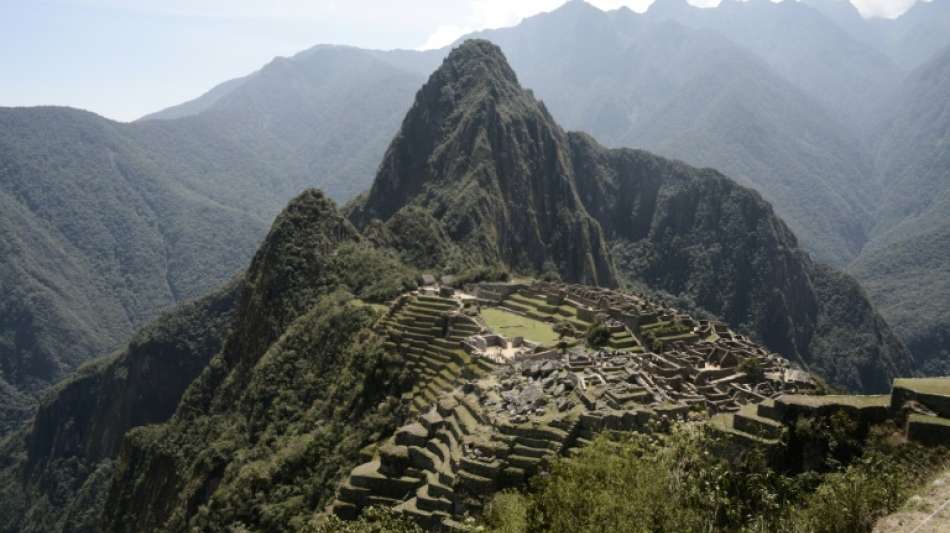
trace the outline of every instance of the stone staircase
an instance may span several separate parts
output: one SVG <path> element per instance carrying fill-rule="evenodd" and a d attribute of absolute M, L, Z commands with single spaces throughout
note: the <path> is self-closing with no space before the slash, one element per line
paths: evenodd
<path fill-rule="evenodd" d="M 518 425 L 487 420 L 474 395 L 459 389 L 441 399 L 415 421 L 401 428 L 377 450 L 372 460 L 357 466 L 340 486 L 330 510 L 342 518 L 351 519 L 371 505 L 385 505 L 410 517 L 421 526 L 430 529 L 453 529 L 459 527 L 457 520 L 467 511 L 478 511 L 489 496 L 500 490 L 521 484 L 554 457 L 565 452 L 574 441 L 578 424 L 577 420 L 547 424 Z"/>
<path fill-rule="evenodd" d="M 404 395 L 412 413 L 422 412 L 453 388 L 463 379 L 474 378 L 491 371 L 494 367 L 493 363 L 481 358 L 473 358 L 462 349 L 461 340 L 480 332 L 481 328 L 470 318 L 460 313 L 461 307 L 457 300 L 431 295 L 413 295 L 400 303 L 378 324 L 387 336 L 385 345 L 388 350 L 400 353 L 404 356 L 407 366 L 416 379 L 413 389 Z"/>

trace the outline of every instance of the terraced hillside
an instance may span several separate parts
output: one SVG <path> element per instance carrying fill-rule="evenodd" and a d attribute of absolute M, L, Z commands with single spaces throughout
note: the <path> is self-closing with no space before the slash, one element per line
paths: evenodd
<path fill-rule="evenodd" d="M 363 462 L 342 481 L 327 511 L 349 521 L 371 506 L 386 506 L 429 529 L 465 530 L 464 517 L 478 515 L 496 492 L 521 486 L 560 456 L 573 455 L 603 432 L 665 432 L 677 421 L 704 422 L 709 435 L 723 438 L 728 450 L 762 448 L 772 464 L 794 469 L 807 459 L 803 418 L 817 421 L 848 417 L 841 432 L 867 435 L 870 427 L 891 421 L 900 427 L 904 439 L 925 444 L 950 442 L 950 379 L 908 379 L 895 381 L 891 395 L 859 396 L 817 395 L 809 376 L 780 357 L 762 349 L 718 323 L 700 322 L 636 295 L 584 286 L 537 282 L 469 285 L 463 289 L 429 286 L 399 297 L 379 325 L 387 333 L 386 349 L 404 354 L 417 381 L 413 389 L 402 397 L 414 414 L 387 439 L 364 450 Z M 548 324 L 570 322 L 586 332 L 606 326 L 612 346 L 599 349 L 584 346 L 580 339 L 565 336 L 556 347 L 507 339 L 479 322 L 486 309 L 500 309 Z"/>
<path fill-rule="evenodd" d="M 455 387 L 463 378 L 469 379 L 483 375 L 493 369 L 494 365 L 486 359 L 474 359 L 461 348 L 461 341 L 465 338 L 480 332 L 482 328 L 470 318 L 459 314 L 462 305 L 458 301 L 433 295 L 405 295 L 398 300 L 380 323 L 380 332 L 386 335 L 385 348 L 403 356 L 409 369 L 416 378 L 413 388 L 403 397 L 411 402 L 413 412 L 418 411 Z"/>
<path fill-rule="evenodd" d="M 760 442 L 776 442 L 783 432 L 780 423 L 755 417 L 756 405 L 787 393 L 812 390 L 810 379 L 779 356 L 760 348 L 721 324 L 701 322 L 637 295 L 578 285 L 534 282 L 468 285 L 462 290 L 446 286 L 427 286 L 397 298 L 377 327 L 386 336 L 385 349 L 402 356 L 414 377 L 414 387 L 401 398 L 412 414 L 408 423 L 382 442 L 364 450 L 364 460 L 341 484 L 329 509 L 341 518 L 354 519 L 367 507 L 385 505 L 409 516 L 426 528 L 461 528 L 460 517 L 480 511 L 488 497 L 504 488 L 521 486 L 551 460 L 588 443 L 602 430 L 649 431 L 666 428 L 673 421 L 719 413 L 738 431 L 758 432 L 756 423 L 770 430 Z M 543 344 L 491 330 L 482 318 L 489 309 L 548 325 L 560 324 L 561 342 Z M 603 348 L 585 347 L 585 336 L 601 327 L 607 334 Z M 645 347 L 644 338 L 660 349 L 655 352 Z M 741 370 L 755 365 L 759 373 Z"/>

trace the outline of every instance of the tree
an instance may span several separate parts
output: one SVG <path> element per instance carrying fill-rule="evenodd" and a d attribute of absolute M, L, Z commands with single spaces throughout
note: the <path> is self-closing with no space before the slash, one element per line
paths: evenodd
<path fill-rule="evenodd" d="M 590 329 L 587 338 L 587 344 L 593 348 L 600 348 L 605 346 L 608 344 L 610 337 L 610 333 L 605 325 L 599 324 Z"/>

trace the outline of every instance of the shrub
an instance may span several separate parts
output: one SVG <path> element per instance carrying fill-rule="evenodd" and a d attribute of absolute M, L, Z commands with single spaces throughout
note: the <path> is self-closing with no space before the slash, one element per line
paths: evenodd
<path fill-rule="evenodd" d="M 674 425 L 669 434 L 602 434 L 574 457 L 555 460 L 548 475 L 537 479 L 529 492 L 523 494 L 507 493 L 493 501 L 485 517 L 491 532 L 551 532 L 570 531 L 603 533 L 652 531 L 705 532 L 719 531 L 817 533 L 867 533 L 879 517 L 898 509 L 914 488 L 948 465 L 949 452 L 945 449 L 928 449 L 912 444 L 895 443 L 887 429 L 874 431 L 863 446 L 864 453 L 849 465 L 829 472 L 809 471 L 794 473 L 775 470 L 764 452 L 756 448 L 742 449 L 706 430 L 702 424 L 685 423 Z M 822 440 L 844 442 L 842 435 L 827 435 L 827 428 L 822 425 L 812 428 Z M 836 461 L 830 458 L 822 464 L 833 465 Z M 842 434 L 851 434 L 846 426 Z"/>
<path fill-rule="evenodd" d="M 765 373 L 763 368 L 759 359 L 752 357 L 742 360 L 738 366 L 738 371 L 746 374 L 753 382 L 762 382 L 765 378 Z"/>
<path fill-rule="evenodd" d="M 528 498 L 520 493 L 511 491 L 497 493 L 486 508 L 485 519 L 493 533 L 524 533 L 528 531 Z"/>
<path fill-rule="evenodd" d="M 304 529 L 304 533 L 423 533 L 422 529 L 412 522 L 390 509 L 377 507 L 371 507 L 363 512 L 359 519 L 352 521 L 343 521 L 334 516 L 328 517 L 320 517 L 314 520 Z"/>
<path fill-rule="evenodd" d="M 591 347 L 596 348 L 600 348 L 607 345 L 610 338 L 610 334 L 607 328 L 602 324 L 598 324 L 589 330 L 587 337 L 587 344 Z"/>

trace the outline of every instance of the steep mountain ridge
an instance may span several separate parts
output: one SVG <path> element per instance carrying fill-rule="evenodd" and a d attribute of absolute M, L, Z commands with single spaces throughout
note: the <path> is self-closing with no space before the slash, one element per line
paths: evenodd
<path fill-rule="evenodd" d="M 388 150 L 365 203 L 358 206 L 351 217 L 364 227 L 372 218 L 387 220 L 400 210 L 412 205 L 443 215 L 447 236 L 463 248 L 463 253 L 491 264 L 500 262 L 511 268 L 540 271 L 551 258 L 568 277 L 594 284 L 614 285 L 616 281 L 599 227 L 585 213 L 569 175 L 566 138 L 542 104 L 520 89 L 515 73 L 494 46 L 479 42 L 456 49 L 421 89 L 398 134 Z"/>
<path fill-rule="evenodd" d="M 132 430 L 126 440 L 116 465 L 116 475 L 105 509 L 105 530 L 126 531 L 235 527 L 244 522 L 269 529 L 301 528 L 315 508 L 332 496 L 333 481 L 356 462 L 360 449 L 393 428 L 398 419 L 398 395 L 404 384 L 403 366 L 386 359 L 381 340 L 371 329 L 378 312 L 353 298 L 385 299 L 401 292 L 416 276 L 388 254 L 366 243 L 323 194 L 309 190 L 294 200 L 277 220 L 247 272 L 232 331 L 223 348 L 185 394 L 174 417 L 166 424 Z"/>
<path fill-rule="evenodd" d="M 175 304 L 207 293 L 230 278 L 246 264 L 273 217 L 294 193 L 316 184 L 339 198 L 350 198 L 364 188 L 422 77 L 384 63 L 371 53 L 343 47 L 321 47 L 302 55 L 306 60 L 277 60 L 254 75 L 220 88 L 203 103 L 173 113 L 178 119 L 152 119 L 129 124 L 116 123 L 90 113 L 63 108 L 0 109 L 0 231 L 0 387 L 6 400 L 0 412 L 0 434 L 13 429 L 29 416 L 41 391 L 86 361 L 119 348 L 135 330 Z"/>
<path fill-rule="evenodd" d="M 182 394 L 220 348 L 227 333 L 241 283 L 236 281 L 197 302 L 183 305 L 140 331 L 122 353 L 86 364 L 65 382 L 58 384 L 41 405 L 31 425 L 26 429 L 10 436 L 0 448 L 4 461 L 0 469 L 0 531 L 97 531 L 101 512 L 112 476 L 114 460 L 127 430 L 138 426 L 165 421 L 172 415 Z"/>
<path fill-rule="evenodd" d="M 756 334 L 772 349 L 796 359 L 838 385 L 865 390 L 884 390 L 895 373 L 911 371 L 912 359 L 849 277 L 815 265 L 798 247 L 797 239 L 760 196 L 712 170 L 700 170 L 635 150 L 603 148 L 586 135 L 564 133 L 539 101 L 520 87 L 498 46 L 476 39 L 456 48 L 422 89 L 385 158 L 373 189 L 350 207 L 350 217 L 360 227 L 368 227 L 375 218 L 389 226 L 390 234 L 416 230 L 417 225 L 392 225 L 399 213 L 435 222 L 461 250 L 457 253 L 533 274 L 553 268 L 564 280 L 609 283 L 590 274 L 600 265 L 622 278 L 691 298 L 704 309 Z M 855 329 L 849 334 L 832 322 L 853 311 Z M 528 241 L 507 239 L 509 228 L 528 233 Z M 580 235 L 565 248 L 563 239 Z M 600 251 L 605 240 L 611 250 Z"/>
<path fill-rule="evenodd" d="M 886 194 L 880 205 L 873 239 L 849 269 L 866 287 L 883 314 L 908 343 L 929 374 L 945 374 L 950 372 L 950 305 L 950 256 L 947 252 L 950 237 L 950 96 L 950 47 L 917 70 L 907 80 L 892 107 L 887 130 L 878 143 L 878 175 Z"/>
<path fill-rule="evenodd" d="M 530 18 L 517 27 L 476 34 L 501 46 L 526 85 L 534 88 L 563 126 L 589 132 L 610 147 L 638 147 L 696 165 L 716 168 L 763 193 L 804 242 L 818 256 L 837 265 L 847 264 L 866 242 L 878 186 L 871 177 L 870 164 L 857 141 L 821 103 L 784 78 L 750 50 L 740 47 L 716 31 L 690 28 L 672 20 L 642 16 L 623 10 L 604 12 L 582 2 L 574 2 L 552 13 Z"/>

